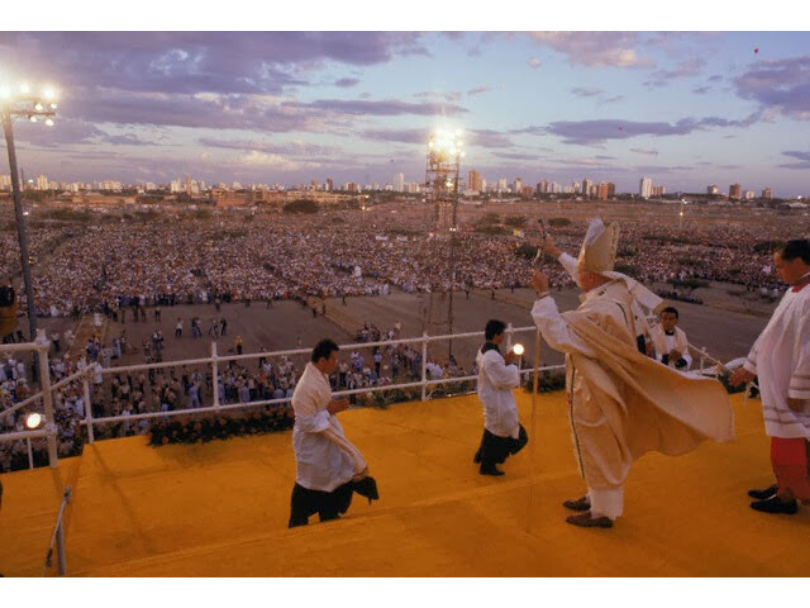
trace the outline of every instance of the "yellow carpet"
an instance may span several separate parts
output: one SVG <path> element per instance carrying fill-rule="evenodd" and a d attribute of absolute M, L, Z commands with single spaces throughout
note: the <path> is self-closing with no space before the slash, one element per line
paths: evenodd
<path fill-rule="evenodd" d="M 295 469 L 290 433 L 211 442 L 205 445 L 148 447 L 144 438 L 105 441 L 86 447 L 83 457 L 60 461 L 59 468 L 4 474 L 5 502 L 0 517 L 0 571 L 7 576 L 39 576 L 64 486 L 71 483 L 74 497 L 67 518 L 67 566 L 71 576 L 535 576 L 806 576 L 810 571 L 810 508 L 801 506 L 798 516 L 766 515 L 750 510 L 746 489 L 770 485 L 769 442 L 763 431 L 759 401 L 743 406 L 741 396 L 734 396 L 737 438 L 730 444 L 708 443 L 678 459 L 649 454 L 635 464 L 626 487 L 625 515 L 612 530 L 579 529 L 566 524 L 562 500 L 579 496 L 584 489 L 574 464 L 562 392 L 538 398 L 536 428 L 531 428 L 530 394 L 518 393 L 521 418 L 531 438 L 528 448 L 504 464 L 505 478 L 481 477 L 471 461 L 482 431 L 481 409 L 475 396 L 398 405 L 385 410 L 354 410 L 340 415 L 347 434 L 362 450 L 379 485 L 381 500 L 370 506 L 358 495 L 343 520 L 291 530 L 286 528 Z"/>

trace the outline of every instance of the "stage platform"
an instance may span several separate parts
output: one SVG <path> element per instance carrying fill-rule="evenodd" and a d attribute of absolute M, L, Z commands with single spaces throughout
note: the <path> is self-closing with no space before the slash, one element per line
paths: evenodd
<path fill-rule="evenodd" d="M 673 458 L 651 453 L 635 463 L 626 487 L 625 514 L 611 530 L 577 528 L 565 523 L 564 499 L 578 497 L 584 491 L 573 458 L 563 392 L 538 397 L 533 429 L 530 394 L 517 393 L 522 421 L 532 439 L 525 450 L 505 463 L 505 477 L 481 477 L 472 461 L 482 430 L 482 411 L 475 395 L 341 413 L 346 433 L 366 455 L 382 498 L 371 505 L 358 496 L 342 520 L 290 530 L 286 527 L 295 468 L 290 432 L 192 445 L 149 447 L 143 437 L 99 442 L 86 448 L 83 457 L 63 460 L 57 468 L 4 474 L 5 498 L 0 517 L 0 571 L 7 576 L 39 576 L 65 484 L 73 486 L 73 498 L 66 521 L 68 575 L 80 577 L 209 577 L 232 576 L 277 577 L 432 577 L 807 576 L 810 571 L 810 507 L 802 506 L 797 516 L 769 515 L 750 510 L 746 489 L 770 485 L 769 440 L 764 434 L 759 400 L 743 405 L 742 395 L 734 395 L 736 440 L 727 444 L 706 443 L 689 455 Z"/>

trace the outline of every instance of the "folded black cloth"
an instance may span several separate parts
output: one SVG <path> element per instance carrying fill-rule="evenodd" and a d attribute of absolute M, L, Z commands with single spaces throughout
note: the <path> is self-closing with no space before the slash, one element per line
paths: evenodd
<path fill-rule="evenodd" d="M 354 491 L 362 496 L 368 498 L 370 505 L 373 500 L 378 500 L 379 496 L 376 482 L 373 477 L 368 476 L 358 482 L 354 482 L 353 487 Z"/>

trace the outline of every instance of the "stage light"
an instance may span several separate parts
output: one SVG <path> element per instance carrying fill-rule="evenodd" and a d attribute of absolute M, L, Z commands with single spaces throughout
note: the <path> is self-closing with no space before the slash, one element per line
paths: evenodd
<path fill-rule="evenodd" d="M 25 426 L 30 430 L 34 430 L 38 428 L 43 424 L 44 418 L 38 413 L 35 412 L 28 415 L 25 421 Z"/>
<path fill-rule="evenodd" d="M 524 354 L 525 350 L 523 345 L 519 343 L 518 343 L 516 344 L 515 344 L 512 350 L 517 356 L 521 356 Z"/>

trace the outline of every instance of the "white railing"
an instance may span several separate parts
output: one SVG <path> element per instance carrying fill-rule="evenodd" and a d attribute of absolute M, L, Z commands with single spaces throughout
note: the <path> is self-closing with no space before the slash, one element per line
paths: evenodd
<path fill-rule="evenodd" d="M 33 461 L 30 440 L 47 437 L 49 445 L 49 465 L 57 468 L 56 440 L 57 430 L 54 424 L 53 393 L 71 382 L 81 381 L 83 388 L 83 400 L 85 419 L 80 423 L 87 428 L 88 443 L 95 443 L 94 428 L 100 425 L 124 422 L 135 423 L 140 420 L 226 412 L 270 405 L 289 403 L 290 397 L 259 400 L 229 404 L 220 403 L 218 385 L 220 366 L 229 362 L 299 356 L 309 357 L 312 349 L 304 348 L 269 352 L 265 351 L 238 355 L 220 356 L 217 351 L 217 342 L 211 342 L 211 357 L 104 368 L 95 363 L 51 385 L 49 374 L 42 374 L 42 384 L 39 392 L 1 412 L 0 417 L 40 401 L 44 404 L 45 429 L 0 434 L 0 441 L 28 440 L 29 464 L 33 468 Z M 121 373 L 183 367 L 207 364 L 211 369 L 213 402 L 211 406 L 97 418 L 93 416 L 90 385 L 92 378 L 98 375 L 109 376 Z M 439 342 L 474 338 L 483 340 L 484 332 L 465 333 L 431 336 L 426 333 L 420 337 L 372 342 L 352 343 L 340 345 L 340 351 L 418 345 L 421 356 L 420 380 L 334 391 L 335 396 L 345 396 L 420 388 L 423 402 L 431 397 L 433 387 L 464 383 L 477 380 L 475 375 L 436 378 L 429 378 L 427 369 L 429 345 Z M 0 347 L 5 352 L 37 351 L 40 369 L 48 369 L 48 341 L 41 335 L 35 343 L 8 345 Z M 506 330 L 507 349 L 518 335 L 534 334 L 538 331 L 534 326 L 514 328 L 510 325 Z M 558 365 L 541 367 L 538 372 L 563 368 Z M 526 376 L 534 372 L 534 368 L 521 369 L 520 375 Z"/>
<path fill-rule="evenodd" d="M 29 467 L 33 468 L 31 439 L 47 438 L 49 463 L 52 468 L 59 466 L 56 445 L 57 430 L 53 414 L 54 391 L 72 382 L 81 381 L 83 388 L 83 400 L 85 419 L 80 423 L 86 428 L 88 443 L 95 443 L 94 429 L 100 425 L 124 422 L 135 423 L 140 420 L 160 419 L 201 414 L 227 412 L 257 407 L 289 403 L 290 397 L 259 400 L 228 404 L 220 403 L 218 385 L 220 365 L 227 362 L 298 356 L 308 357 L 312 349 L 305 348 L 268 352 L 264 351 L 237 355 L 220 356 L 217 351 L 217 342 L 211 342 L 211 357 L 104 368 L 96 363 L 88 365 L 79 371 L 51 385 L 49 373 L 41 374 L 41 391 L 1 412 L 0 417 L 42 400 L 46 423 L 44 429 L 0 434 L 0 442 L 23 440 L 28 442 Z M 91 377 L 113 375 L 128 372 L 182 367 L 194 365 L 210 365 L 211 371 L 212 406 L 94 418 L 90 387 Z M 335 396 L 346 396 L 421 388 L 421 401 L 429 399 L 433 393 L 432 388 L 441 385 L 445 386 L 475 381 L 478 376 L 470 375 L 433 379 L 428 377 L 428 348 L 432 343 L 465 339 L 483 339 L 484 332 L 465 333 L 431 336 L 425 333 L 420 337 L 372 342 L 352 343 L 340 345 L 342 351 L 409 345 L 418 345 L 421 356 L 420 379 L 412 381 L 334 391 Z M 0 349 L 6 352 L 37 351 L 40 370 L 48 370 L 48 340 L 41 332 L 35 343 L 3 345 Z M 537 328 L 533 326 L 513 328 L 510 324 L 506 331 L 506 348 L 510 348 L 517 336 L 529 334 L 537 339 Z M 699 357 L 699 370 L 704 373 L 707 361 L 726 369 L 723 364 L 710 356 L 705 350 L 690 345 L 690 350 Z M 563 369 L 562 365 L 523 368 L 521 364 L 520 376 L 526 377 L 535 372 Z"/>

